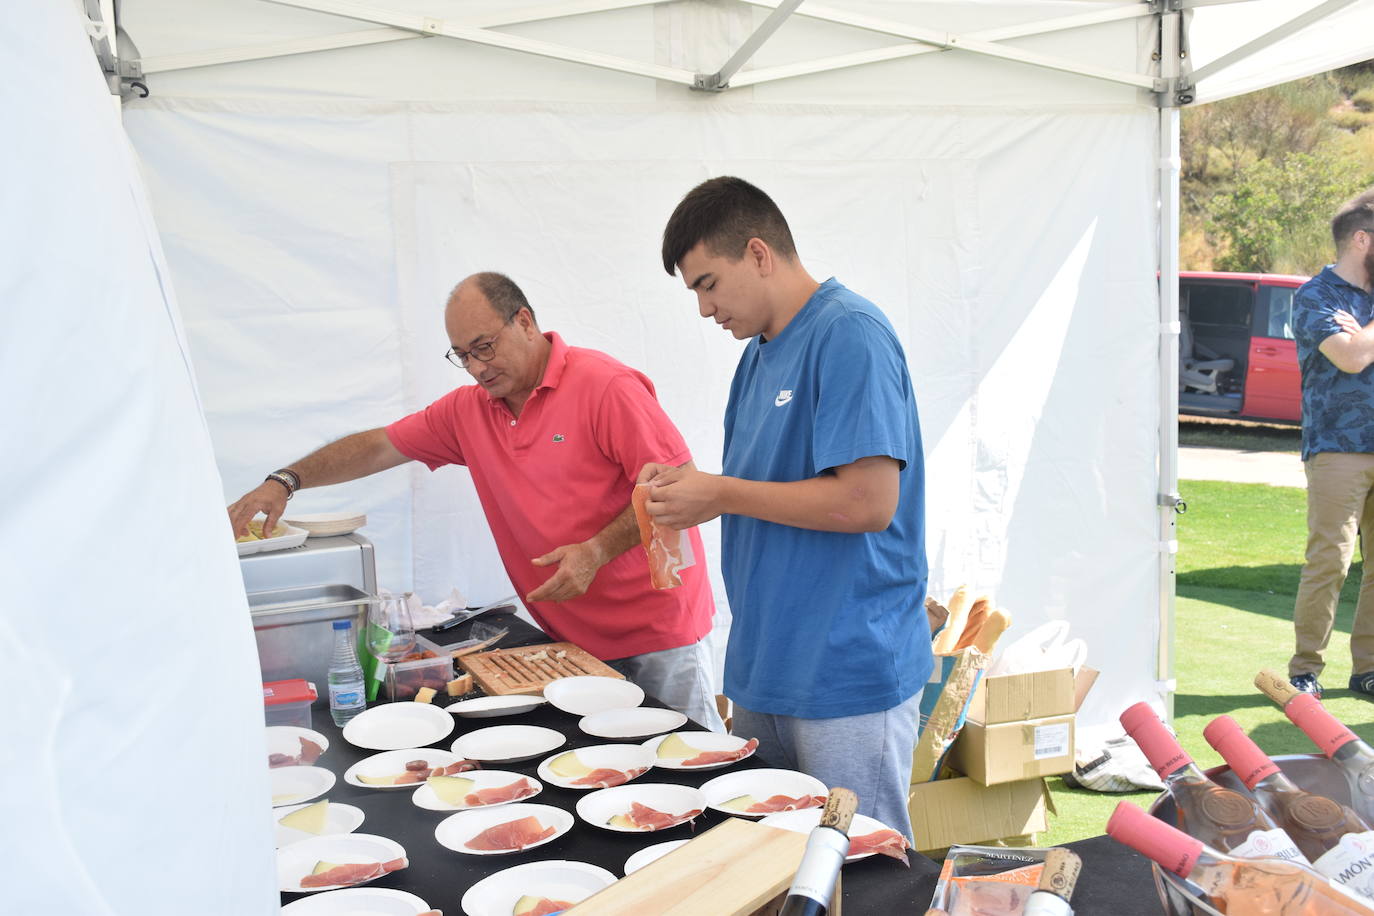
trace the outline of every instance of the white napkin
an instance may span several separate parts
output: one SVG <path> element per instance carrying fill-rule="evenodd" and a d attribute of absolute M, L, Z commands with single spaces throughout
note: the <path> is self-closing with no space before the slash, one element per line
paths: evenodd
<path fill-rule="evenodd" d="M 433 606 L 424 605 L 419 596 L 413 593 L 405 593 L 405 599 L 415 630 L 425 629 L 447 621 L 455 611 L 460 611 L 467 607 L 467 599 L 458 587 L 453 587 L 450 592 L 449 596 Z M 385 599 L 392 597 L 392 593 L 386 590 L 379 590 L 379 597 Z"/>

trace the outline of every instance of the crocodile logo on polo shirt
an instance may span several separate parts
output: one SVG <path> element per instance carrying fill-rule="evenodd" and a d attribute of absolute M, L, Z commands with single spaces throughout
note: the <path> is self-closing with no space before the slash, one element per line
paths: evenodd
<path fill-rule="evenodd" d="M 555 443 L 561 443 L 565 441 L 565 437 L 561 434 L 554 434 L 551 440 Z"/>
<path fill-rule="evenodd" d="M 774 402 L 775 406 L 781 407 L 789 402 L 793 396 L 793 390 L 789 389 L 781 389 L 777 395 Z"/>

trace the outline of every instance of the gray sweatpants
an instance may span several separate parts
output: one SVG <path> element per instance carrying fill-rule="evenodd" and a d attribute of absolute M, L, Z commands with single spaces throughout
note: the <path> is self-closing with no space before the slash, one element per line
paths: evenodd
<path fill-rule="evenodd" d="M 605 661 L 612 667 L 669 707 L 682 712 L 709 730 L 723 733 L 725 729 L 717 708 L 712 683 L 713 659 L 708 636 L 687 646 Z"/>
<path fill-rule="evenodd" d="M 913 840 L 907 804 L 912 762 L 917 733 L 921 691 L 895 707 L 880 712 L 846 717 L 809 719 L 755 712 L 734 704 L 734 735 L 759 738 L 758 755 L 770 764 L 803 772 L 831 787 L 846 787 L 857 793 L 860 813 L 877 819 Z"/>

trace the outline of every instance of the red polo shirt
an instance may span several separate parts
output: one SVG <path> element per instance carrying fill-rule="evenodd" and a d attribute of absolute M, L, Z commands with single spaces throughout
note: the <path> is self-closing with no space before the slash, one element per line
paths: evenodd
<path fill-rule="evenodd" d="M 508 576 L 523 597 L 556 573 L 556 567 L 534 567 L 530 561 L 560 546 L 583 541 L 597 533 L 630 504 L 633 485 L 640 468 L 648 461 L 679 465 L 691 458 L 684 441 L 657 401 L 651 382 L 644 375 L 596 350 L 568 347 L 557 333 L 546 333 L 552 347 L 544 375 L 516 419 L 505 403 L 474 385 L 461 387 L 386 428 L 391 443 L 403 454 L 434 469 L 448 463 L 468 466 Z M 700 535 L 694 527 L 689 534 L 698 564 L 682 572 L 683 586 L 661 590 L 652 588 L 645 550 L 637 545 L 599 569 L 587 593 L 576 600 L 528 604 L 540 627 L 556 639 L 573 641 L 601 659 L 614 659 L 696 643 L 709 631 L 714 608 Z"/>

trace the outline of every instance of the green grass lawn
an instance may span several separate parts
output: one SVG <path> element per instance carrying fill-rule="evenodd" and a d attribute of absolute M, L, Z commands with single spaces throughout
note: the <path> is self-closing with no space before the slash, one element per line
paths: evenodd
<path fill-rule="evenodd" d="M 1250 451 L 1301 452 L 1301 427 L 1203 418 L 1186 418 L 1179 421 L 1178 433 L 1180 446 L 1229 448 Z"/>
<path fill-rule="evenodd" d="M 1251 682 L 1262 666 L 1284 671 L 1293 645 L 1291 616 L 1305 541 L 1305 493 L 1301 489 L 1205 481 L 1182 481 L 1179 488 L 1189 508 L 1180 518 L 1176 613 L 1176 669 L 1175 724 L 1183 745 L 1203 768 L 1223 763 L 1202 737 L 1202 729 L 1217 715 L 1231 714 L 1270 755 L 1313 752 L 1313 745 Z M 1344 589 L 1327 658 L 1324 705 L 1362 737 L 1374 744 L 1374 702 L 1344 688 L 1350 669 L 1349 634 L 1361 569 L 1357 558 Z M 1036 842 L 1048 846 L 1101 834 L 1111 810 L 1123 797 L 1146 805 L 1154 794 L 1110 795 L 1069 789 L 1057 778 L 1049 780 L 1057 815 Z"/>

